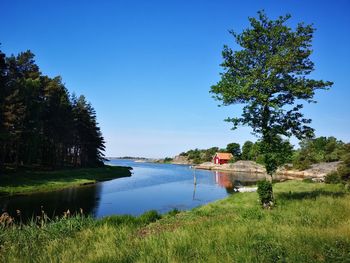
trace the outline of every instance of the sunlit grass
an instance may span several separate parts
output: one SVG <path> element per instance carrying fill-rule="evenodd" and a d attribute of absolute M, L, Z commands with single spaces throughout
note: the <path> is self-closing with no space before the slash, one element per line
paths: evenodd
<path fill-rule="evenodd" d="M 15 194 L 22 194 L 42 191 L 49 191 L 86 184 L 112 179 L 129 176 L 131 175 L 129 167 L 107 166 L 98 168 L 93 168 L 75 169 L 52 171 L 28 171 L 18 172 L 13 174 L 3 175 L 0 178 L 0 195 Z"/>
<path fill-rule="evenodd" d="M 277 206 L 272 210 L 262 210 L 259 206 L 256 193 L 240 193 L 191 211 L 163 215 L 161 219 L 153 212 L 138 218 L 127 216 L 116 216 L 95 220 L 91 218 L 74 217 L 47 224 L 43 229 L 32 226 L 23 226 L 21 230 L 17 228 L 3 229 L 1 236 L 0 262 L 20 261 L 59 262 L 320 262 L 347 262 L 350 258 L 350 196 L 341 185 L 331 185 L 296 182 L 295 181 L 274 184 Z"/>

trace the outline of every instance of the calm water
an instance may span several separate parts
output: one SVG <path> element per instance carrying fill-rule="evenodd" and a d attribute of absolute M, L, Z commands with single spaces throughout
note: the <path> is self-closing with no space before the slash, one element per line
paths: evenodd
<path fill-rule="evenodd" d="M 166 164 L 139 163 L 129 160 L 113 160 L 108 164 L 112 165 L 129 166 L 133 167 L 132 176 L 127 178 L 122 178 L 87 186 L 71 188 L 53 192 L 0 198 L 0 206 L 3 211 L 7 211 L 14 216 L 16 209 L 20 209 L 24 217 L 29 217 L 40 214 L 41 206 L 49 216 L 60 215 L 68 209 L 72 212 L 77 211 L 82 208 L 85 213 L 89 213 L 96 217 L 117 214 L 124 214 L 139 215 L 146 211 L 154 209 L 162 213 L 167 212 L 175 208 L 182 210 L 190 209 L 197 206 L 222 198 L 234 192 L 234 188 L 238 186 L 251 184 L 261 178 L 246 174 L 237 174 L 199 170 L 194 170 L 187 166 Z"/>

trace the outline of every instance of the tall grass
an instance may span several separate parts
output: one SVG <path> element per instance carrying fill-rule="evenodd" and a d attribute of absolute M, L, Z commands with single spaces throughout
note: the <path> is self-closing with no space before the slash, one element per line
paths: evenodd
<path fill-rule="evenodd" d="M 316 183 L 286 182 L 274 184 L 277 206 L 271 210 L 260 209 L 257 193 L 238 193 L 227 198 L 187 212 L 173 212 L 161 217 L 153 211 L 139 217 L 123 216 L 114 216 L 96 220 L 89 217 L 76 216 L 52 222 L 42 227 L 32 225 L 2 229 L 0 236 L 0 262 L 7 262 L 131 262 L 329 262 L 349 262 L 350 256 L 350 196 L 341 185 L 328 185 Z"/>

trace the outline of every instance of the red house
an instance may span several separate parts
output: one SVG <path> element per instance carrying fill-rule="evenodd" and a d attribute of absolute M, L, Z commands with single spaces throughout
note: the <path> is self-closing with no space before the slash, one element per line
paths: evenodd
<path fill-rule="evenodd" d="M 213 158 L 214 165 L 215 164 L 221 164 L 219 165 L 227 163 L 233 158 L 233 155 L 230 153 L 216 153 Z"/>

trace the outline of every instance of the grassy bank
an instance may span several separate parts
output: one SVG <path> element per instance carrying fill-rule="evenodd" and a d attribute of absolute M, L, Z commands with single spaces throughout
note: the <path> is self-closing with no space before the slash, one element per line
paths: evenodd
<path fill-rule="evenodd" d="M 0 195 L 17 194 L 23 194 L 42 191 L 50 191 L 85 184 L 94 183 L 98 181 L 103 181 L 123 177 L 131 176 L 130 168 L 126 167 L 110 166 L 106 166 L 98 168 L 92 168 L 76 169 L 52 171 L 23 171 L 11 174 L 3 175 L 0 176 Z"/>
<path fill-rule="evenodd" d="M 186 212 L 166 214 L 159 220 L 156 213 L 149 212 L 141 217 L 119 216 L 109 217 L 99 220 L 78 217 L 58 220 L 41 228 L 33 226 L 26 226 L 3 229 L 0 235 L 0 262 L 24 262 L 34 261 L 43 262 L 156 262 L 217 262 L 348 262 L 350 258 L 350 196 L 341 185 L 330 185 L 290 181 L 276 184 L 274 188 L 279 205 L 271 211 L 263 210 L 258 206 L 256 193 L 239 193 L 214 203 Z"/>

